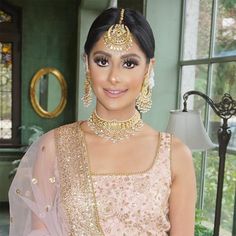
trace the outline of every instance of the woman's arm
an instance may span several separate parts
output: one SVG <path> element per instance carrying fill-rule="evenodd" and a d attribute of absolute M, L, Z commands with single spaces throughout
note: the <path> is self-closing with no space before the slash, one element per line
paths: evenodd
<path fill-rule="evenodd" d="M 177 139 L 173 138 L 172 144 L 171 159 L 172 182 L 170 200 L 170 211 L 169 215 L 171 224 L 170 236 L 194 236 L 195 205 L 196 197 L 196 190 L 195 175 L 192 157 L 190 150 L 181 142 Z"/>

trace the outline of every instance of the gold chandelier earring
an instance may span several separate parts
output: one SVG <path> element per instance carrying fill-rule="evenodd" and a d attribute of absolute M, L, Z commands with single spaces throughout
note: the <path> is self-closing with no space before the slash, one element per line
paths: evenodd
<path fill-rule="evenodd" d="M 84 106 L 84 107 L 88 107 L 91 104 L 92 100 L 92 92 L 91 81 L 91 77 L 89 71 L 87 71 L 86 74 L 86 78 L 84 82 L 84 94 L 82 98 L 82 99 Z"/>
<path fill-rule="evenodd" d="M 153 80 L 153 78 L 150 78 L 150 76 L 149 69 L 144 78 L 144 80 L 142 86 L 141 91 L 136 101 L 136 106 L 138 110 L 142 113 L 148 112 L 150 109 L 152 105 L 152 101 L 151 99 L 152 93 L 152 89 L 150 83 L 151 80 Z"/>

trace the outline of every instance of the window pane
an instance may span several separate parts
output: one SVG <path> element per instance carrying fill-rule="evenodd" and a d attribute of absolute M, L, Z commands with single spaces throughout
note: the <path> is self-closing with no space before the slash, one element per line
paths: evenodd
<path fill-rule="evenodd" d="M 187 0 L 186 3 L 185 21 L 184 32 L 184 36 L 183 59 L 185 60 L 207 58 L 209 54 L 210 31 L 211 23 L 212 0 Z"/>
<path fill-rule="evenodd" d="M 10 139 L 11 137 L 12 132 L 11 111 L 11 106 L 12 102 L 11 99 L 11 95 L 7 92 L 2 92 L 1 95 L 1 113 L 2 111 L 0 122 L 0 138 L 3 139 Z"/>
<path fill-rule="evenodd" d="M 218 11 L 216 25 L 215 45 L 214 52 L 215 56 L 227 56 L 236 55 L 236 1 L 234 0 L 224 1 L 226 0 L 218 0 Z"/>
<path fill-rule="evenodd" d="M 197 206 L 201 205 L 200 204 L 199 201 L 200 203 L 200 191 L 201 185 L 200 187 L 201 182 L 202 164 L 202 160 L 203 156 L 201 152 L 193 152 L 192 154 L 193 158 L 195 173 L 196 177 L 197 193 Z"/>
<path fill-rule="evenodd" d="M 212 83 L 211 96 L 213 100 L 215 100 L 220 101 L 224 93 L 229 93 L 235 100 L 236 98 L 236 61 L 232 62 L 219 63 L 213 64 L 213 76 Z"/>
<path fill-rule="evenodd" d="M 192 66 L 183 66 L 182 69 L 182 78 L 181 91 L 181 95 L 182 95 L 186 92 L 192 90 L 196 90 L 201 92 L 206 93 L 207 85 L 207 80 L 208 66 L 206 65 L 196 65 Z M 188 97 L 188 110 L 196 109 L 201 111 L 202 117 L 204 116 L 205 106 L 205 101 L 199 96 L 193 96 L 195 95 Z M 181 100 L 181 107 L 183 103 L 183 100 Z"/>
<path fill-rule="evenodd" d="M 204 202 L 203 206 L 204 212 L 204 218 L 206 219 L 205 226 L 210 229 L 213 229 L 214 225 L 215 209 L 216 196 L 217 188 L 217 183 L 218 169 L 219 163 L 218 152 L 216 151 L 209 151 L 207 154 L 207 167 L 205 173 L 204 198 Z"/>
<path fill-rule="evenodd" d="M 223 192 L 222 206 L 221 219 L 221 235 L 231 235 L 229 234 L 232 230 L 233 222 L 234 198 L 235 192 L 236 170 L 236 120 L 235 116 L 229 120 L 228 124 L 232 132 L 227 154 L 225 168 L 225 172 Z M 216 103 L 221 102 L 224 93 L 229 93 L 236 100 L 236 79 L 235 75 L 236 67 L 236 62 L 227 62 L 225 63 L 221 63 L 213 64 L 212 84 L 211 89 L 211 96 L 212 100 Z M 221 124 L 221 120 L 215 113 L 211 108 L 210 112 L 209 133 L 211 138 L 214 143 L 218 144 L 217 132 Z M 208 155 L 212 155 L 208 161 L 207 172 L 212 172 L 215 167 L 214 173 L 215 171 L 218 176 L 218 165 L 214 165 L 209 163 L 213 158 L 219 160 L 218 153 L 212 152 Z M 212 213 L 214 206 L 208 205 L 209 199 L 212 197 L 207 195 L 209 190 L 207 188 L 208 184 L 205 189 L 206 193 L 205 197 L 204 202 L 206 202 L 206 210 Z M 206 177 L 206 182 L 208 181 Z"/>
<path fill-rule="evenodd" d="M 224 180 L 223 193 L 221 213 L 221 218 L 220 235 L 225 236 L 231 235 L 233 224 L 234 202 L 235 193 L 236 171 L 236 154 L 234 150 L 234 152 L 228 148 L 228 151 L 226 155 L 225 171 Z M 209 228 L 213 228 L 215 214 L 217 181 L 218 176 L 219 160 L 218 151 L 212 151 L 208 152 L 206 173 L 205 177 L 204 202 L 204 215 L 207 220 L 206 224 Z M 217 132 L 219 127 L 217 127 L 216 132 Z"/>
<path fill-rule="evenodd" d="M 0 11 L 0 23 L 5 22 L 11 22 L 12 21 L 12 17 L 8 14 L 5 12 L 1 10 Z"/>
<path fill-rule="evenodd" d="M 211 97 L 214 102 L 220 102 L 224 94 L 225 93 L 229 93 L 235 101 L 236 99 L 236 73 L 235 75 L 236 67 L 236 62 L 230 62 L 226 63 L 221 63 L 213 64 L 213 74 L 211 92 Z M 218 128 L 220 125 L 220 119 L 214 114 L 213 113 L 210 117 L 210 135 L 215 142 L 217 142 L 217 137 L 215 133 L 217 132 Z M 229 125 L 231 128 L 231 139 L 229 144 L 229 148 L 236 150 L 236 118 L 234 115 L 229 121 Z"/>
<path fill-rule="evenodd" d="M 221 226 L 220 235 L 227 235 L 223 232 L 228 231 L 226 232 L 231 232 L 233 227 L 233 221 L 234 205 L 235 191 L 236 185 L 235 187 L 236 179 L 236 153 L 228 152 L 227 155 L 225 166 L 224 189 L 223 187 L 223 191 L 222 208 L 221 222 Z"/>
<path fill-rule="evenodd" d="M 8 43 L 0 43 L 0 139 L 10 139 L 12 136 L 12 100 L 12 65 L 11 59 L 12 53 L 12 44 Z"/>

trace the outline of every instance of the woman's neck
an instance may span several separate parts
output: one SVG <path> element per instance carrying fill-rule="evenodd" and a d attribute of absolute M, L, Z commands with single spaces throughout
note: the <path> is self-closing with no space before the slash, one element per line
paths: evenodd
<path fill-rule="evenodd" d="M 135 114 L 136 110 L 135 108 L 127 110 L 124 109 L 120 110 L 109 110 L 102 108 L 96 107 L 96 112 L 98 116 L 105 120 L 111 120 L 124 121 L 130 119 Z"/>

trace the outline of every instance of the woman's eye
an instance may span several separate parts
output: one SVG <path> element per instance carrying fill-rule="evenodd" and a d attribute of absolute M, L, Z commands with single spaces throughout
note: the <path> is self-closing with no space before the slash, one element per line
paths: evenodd
<path fill-rule="evenodd" d="M 95 58 L 95 60 L 94 60 L 97 65 L 101 67 L 104 67 L 108 65 L 108 60 L 107 59 L 102 57 L 103 58 Z"/>
<path fill-rule="evenodd" d="M 135 67 L 137 65 L 138 65 L 137 61 L 131 60 L 126 60 L 123 65 L 124 65 L 125 68 L 131 69 Z"/>

